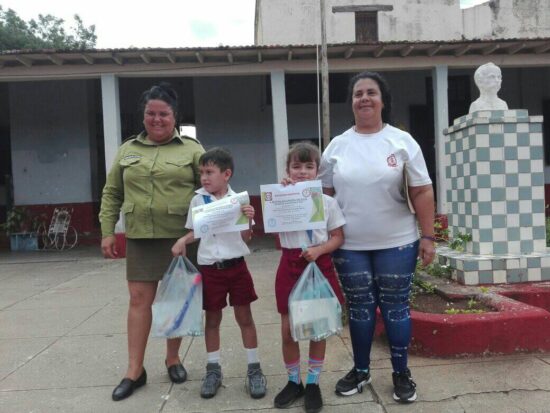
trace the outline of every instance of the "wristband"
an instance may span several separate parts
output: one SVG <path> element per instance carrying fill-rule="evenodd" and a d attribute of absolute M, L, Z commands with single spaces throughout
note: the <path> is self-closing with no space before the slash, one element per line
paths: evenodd
<path fill-rule="evenodd" d="M 424 235 L 419 238 L 424 239 L 432 241 L 432 242 L 436 242 L 436 238 L 432 236 L 424 236 Z"/>

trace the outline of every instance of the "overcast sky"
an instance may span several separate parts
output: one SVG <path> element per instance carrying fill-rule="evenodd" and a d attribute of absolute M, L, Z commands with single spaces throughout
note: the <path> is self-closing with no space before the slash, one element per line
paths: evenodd
<path fill-rule="evenodd" d="M 97 48 L 160 47 L 182 47 L 232 45 L 252 45 L 254 41 L 254 10 L 255 0 L 219 0 L 139 1 L 129 2 L 114 0 L 0 0 L 0 5 L 5 9 L 10 8 L 16 11 L 20 17 L 27 21 L 32 18 L 37 18 L 38 14 L 51 14 L 72 23 L 74 14 L 79 14 L 86 25 L 96 24 Z M 478 4 L 489 0 L 461 0 L 462 7 Z"/>

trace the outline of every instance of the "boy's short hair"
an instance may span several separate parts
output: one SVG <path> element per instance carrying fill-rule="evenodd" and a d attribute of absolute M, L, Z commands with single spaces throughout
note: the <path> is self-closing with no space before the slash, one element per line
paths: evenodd
<path fill-rule="evenodd" d="M 320 152 L 318 147 L 309 142 L 299 142 L 290 146 L 287 157 L 286 164 L 286 168 L 288 169 L 292 161 L 305 162 L 314 162 L 319 169 L 320 163 Z"/>
<path fill-rule="evenodd" d="M 232 156 L 230 152 L 223 148 L 219 147 L 214 147 L 203 153 L 199 159 L 199 165 L 203 166 L 207 166 L 208 164 L 212 164 L 220 168 L 221 173 L 222 172 L 228 169 L 231 170 L 233 176 L 234 170 L 234 164 Z"/>

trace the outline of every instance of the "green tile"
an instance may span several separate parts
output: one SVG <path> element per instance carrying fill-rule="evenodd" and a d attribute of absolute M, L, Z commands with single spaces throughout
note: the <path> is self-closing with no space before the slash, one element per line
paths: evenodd
<path fill-rule="evenodd" d="M 458 220 L 458 224 L 460 227 L 464 227 L 466 226 L 465 215 L 461 215 L 463 214 L 459 215 Z"/>
<path fill-rule="evenodd" d="M 490 188 L 491 186 L 491 176 L 489 175 L 478 175 L 477 183 L 478 188 Z"/>
<path fill-rule="evenodd" d="M 536 240 L 546 239 L 546 228 L 543 226 L 536 226 L 538 227 L 533 227 L 533 239 Z"/>
<path fill-rule="evenodd" d="M 535 133 L 542 132 L 542 124 L 540 123 L 530 123 L 529 126 L 529 130 L 531 133 Z"/>
<path fill-rule="evenodd" d="M 472 250 L 473 254 L 480 254 L 480 247 L 479 242 L 473 242 L 472 245 Z"/>
<path fill-rule="evenodd" d="M 518 133 L 518 146 L 530 146 L 530 140 L 529 133 Z"/>
<path fill-rule="evenodd" d="M 508 241 L 519 241 L 520 239 L 520 228 L 507 228 L 507 237 Z"/>
<path fill-rule="evenodd" d="M 493 259 L 492 262 L 492 270 L 502 270 L 506 269 L 506 260 L 504 259 Z"/>
<path fill-rule="evenodd" d="M 508 123 L 504 124 L 504 133 L 515 133 L 517 128 L 515 123 Z"/>
<path fill-rule="evenodd" d="M 478 192 L 475 188 L 471 190 L 471 201 L 473 202 L 477 202 L 478 200 Z"/>
<path fill-rule="evenodd" d="M 519 201 L 506 201 L 506 209 L 507 213 L 511 214 L 515 214 L 519 213 Z"/>
<path fill-rule="evenodd" d="M 473 176 L 477 175 L 477 165 L 476 163 L 472 163 L 470 166 L 470 175 Z"/>
<path fill-rule="evenodd" d="M 531 176 L 531 185 L 534 186 L 540 186 L 544 185 L 544 173 L 533 173 Z"/>
<path fill-rule="evenodd" d="M 508 269 L 506 273 L 506 278 L 508 283 L 517 283 L 521 282 L 526 281 L 526 270 L 518 269 Z"/>
<path fill-rule="evenodd" d="M 541 280 L 544 281 L 550 281 L 550 268 L 542 268 L 541 271 L 542 272 L 541 276 Z"/>
<path fill-rule="evenodd" d="M 479 202 L 478 205 L 478 214 L 481 215 L 491 215 L 492 213 L 492 204 L 489 200 L 488 202 Z"/>
<path fill-rule="evenodd" d="M 545 211 L 545 201 L 543 200 L 533 200 L 532 205 L 532 212 L 535 213 L 544 213 Z"/>
<path fill-rule="evenodd" d="M 527 268 L 540 268 L 541 266 L 541 258 L 539 257 L 528 257 L 527 260 Z"/>
<path fill-rule="evenodd" d="M 491 197 L 492 201 L 505 201 L 506 199 L 506 192 L 505 188 L 491 188 Z"/>
<path fill-rule="evenodd" d="M 493 133 L 495 134 L 490 134 L 489 139 L 489 143 L 490 147 L 494 148 L 497 147 L 503 147 L 504 145 L 504 134 L 500 133 Z"/>
<path fill-rule="evenodd" d="M 505 162 L 503 161 L 490 161 L 490 173 L 493 174 L 504 174 L 505 172 Z"/>
<path fill-rule="evenodd" d="M 493 242 L 493 250 L 494 254 L 507 254 L 508 252 L 508 243 L 504 241 Z"/>
<path fill-rule="evenodd" d="M 489 125 L 487 124 L 477 124 L 475 127 L 475 133 L 478 134 L 488 134 L 489 132 Z"/>
<path fill-rule="evenodd" d="M 480 229 L 479 232 L 479 241 L 482 242 L 491 242 L 493 241 L 492 236 L 492 230 L 490 229 Z"/>
<path fill-rule="evenodd" d="M 451 166 L 446 166 L 445 169 L 446 176 L 449 180 L 451 177 Z"/>
<path fill-rule="evenodd" d="M 478 162 L 481 161 L 489 161 L 490 159 L 490 148 L 477 148 L 476 151 L 476 159 Z"/>
<path fill-rule="evenodd" d="M 479 271 L 479 283 L 482 284 L 491 284 L 494 282 L 493 279 L 493 272 L 489 270 L 481 270 L 483 271 Z"/>
<path fill-rule="evenodd" d="M 463 270 L 466 271 L 476 271 L 479 269 L 479 265 L 477 260 L 474 260 L 468 261 L 467 260 L 463 262 Z"/>
<path fill-rule="evenodd" d="M 522 240 L 524 241 L 520 241 L 520 249 L 521 253 L 525 253 L 524 254 L 533 252 L 534 249 L 532 240 Z"/>
<path fill-rule="evenodd" d="M 474 135 L 467 137 L 469 144 L 469 148 L 475 148 L 476 144 L 475 135 Z"/>
<path fill-rule="evenodd" d="M 464 168 L 463 164 L 459 164 L 458 166 L 457 164 L 457 176 L 459 177 L 463 177 L 464 175 Z"/>
<path fill-rule="evenodd" d="M 536 160 L 543 159 L 544 155 L 544 152 L 542 147 L 540 146 L 532 146 L 530 149 L 530 157 L 532 160 Z"/>
<path fill-rule="evenodd" d="M 450 158 L 451 161 L 451 165 L 456 165 L 456 151 L 455 153 L 451 153 Z"/>
<path fill-rule="evenodd" d="M 457 281 L 462 284 L 464 284 L 465 281 L 464 276 L 464 272 L 460 270 L 456 270 Z"/>
<path fill-rule="evenodd" d="M 505 147 L 504 150 L 504 158 L 507 160 L 516 160 L 518 156 L 518 154 L 517 147 Z"/>
<path fill-rule="evenodd" d="M 470 162 L 469 152 L 470 154 L 469 150 L 467 150 L 463 152 L 463 163 L 466 164 Z"/>
<path fill-rule="evenodd" d="M 493 228 L 505 228 L 506 226 L 506 216 L 504 215 L 493 215 L 492 218 L 492 224 Z"/>
<path fill-rule="evenodd" d="M 528 227 L 532 226 L 532 214 L 524 213 L 525 214 L 520 214 L 519 220 L 520 222 L 520 227 Z"/>
<path fill-rule="evenodd" d="M 462 152 L 463 150 L 463 140 L 461 139 L 457 139 L 456 142 L 456 152 Z"/>
<path fill-rule="evenodd" d="M 506 174 L 505 178 L 506 186 L 509 187 L 514 187 L 518 186 L 519 182 L 518 175 L 516 174 Z"/>
<path fill-rule="evenodd" d="M 469 216 L 470 215 L 472 215 L 472 204 L 471 202 L 467 202 L 465 205 L 465 214 Z"/>
<path fill-rule="evenodd" d="M 521 173 L 530 173 L 531 171 L 531 164 L 530 160 L 519 160 L 518 163 L 518 172 Z"/>
<path fill-rule="evenodd" d="M 446 154 L 450 154 L 451 152 L 450 146 L 450 142 L 446 142 L 445 145 L 445 152 Z"/>
<path fill-rule="evenodd" d="M 465 199 L 464 194 L 464 190 L 462 189 L 458 189 L 457 192 L 457 201 L 460 202 L 464 202 Z"/>
<path fill-rule="evenodd" d="M 472 226 L 474 229 L 478 229 L 479 227 L 479 217 L 478 215 L 474 215 L 473 217 L 472 215 Z M 471 205 L 470 203 L 469 205 Z"/>
<path fill-rule="evenodd" d="M 528 200 L 532 199 L 532 191 L 531 187 L 519 187 L 519 200 Z"/>

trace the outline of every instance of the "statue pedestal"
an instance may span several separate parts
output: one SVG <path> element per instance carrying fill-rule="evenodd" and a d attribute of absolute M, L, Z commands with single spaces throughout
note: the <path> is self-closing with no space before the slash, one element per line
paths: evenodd
<path fill-rule="evenodd" d="M 454 124 L 444 131 L 445 137 L 446 177 L 449 230 L 452 237 L 459 233 L 471 234 L 473 240 L 468 243 L 465 253 L 444 248 L 438 249 L 440 263 L 451 265 L 453 276 L 458 282 L 469 285 L 550 280 L 550 253 L 546 245 L 542 116 L 528 116 L 527 110 L 492 110 L 475 112 L 455 119 Z"/>

